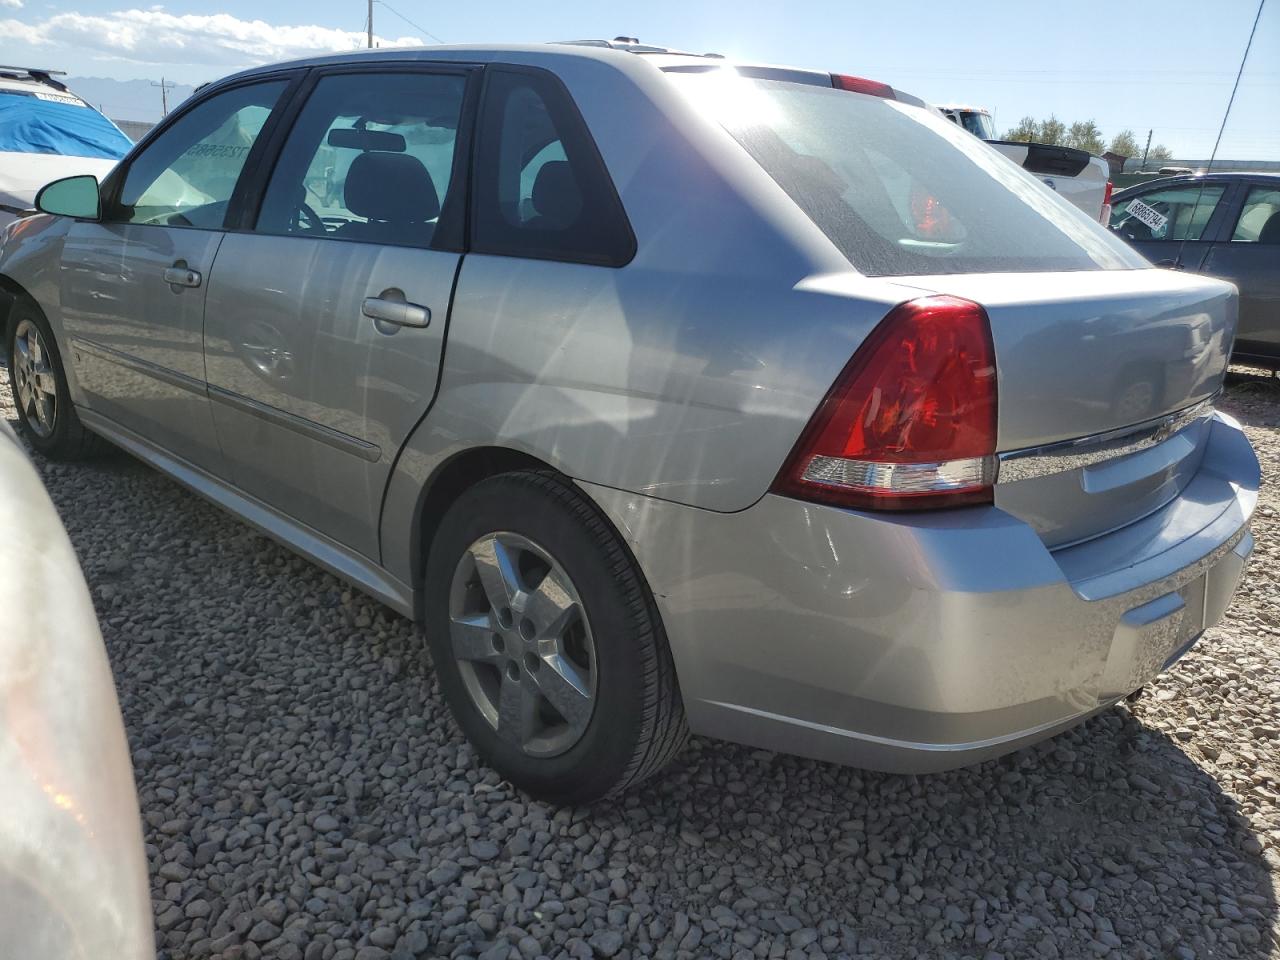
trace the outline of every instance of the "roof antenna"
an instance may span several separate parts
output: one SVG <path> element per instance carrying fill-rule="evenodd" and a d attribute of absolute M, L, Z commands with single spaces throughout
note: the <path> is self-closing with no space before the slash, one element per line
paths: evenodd
<path fill-rule="evenodd" d="M 1260 0 L 1258 8 L 1240 64 L 1230 97 L 1218 133 L 1212 152 L 1204 172 L 1206 175 L 1211 171 L 1232 107 L 1262 12 L 1265 6 L 1266 0 Z M 1204 182 L 1202 177 L 1195 204 L 1179 247 L 1173 269 L 1183 269 L 1183 256 L 1190 226 L 1194 223 L 1204 188 Z"/>

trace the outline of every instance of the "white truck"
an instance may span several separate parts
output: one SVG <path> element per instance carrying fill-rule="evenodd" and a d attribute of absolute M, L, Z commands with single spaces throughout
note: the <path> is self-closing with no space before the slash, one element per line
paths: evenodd
<path fill-rule="evenodd" d="M 1040 179 L 1070 202 L 1105 225 L 1109 224 L 1112 188 L 1109 165 L 1103 159 L 1076 148 L 1028 142 L 998 140 L 990 114 L 985 108 L 958 104 L 947 104 L 936 107 L 942 114 L 978 137 Z"/>

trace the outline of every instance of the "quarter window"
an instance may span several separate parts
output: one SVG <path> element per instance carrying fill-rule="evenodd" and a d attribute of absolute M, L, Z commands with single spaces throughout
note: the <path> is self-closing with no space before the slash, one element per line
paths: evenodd
<path fill-rule="evenodd" d="M 294 234 L 400 245 L 430 246 L 452 179 L 455 148 L 466 80 L 462 74 L 396 73 L 384 74 L 356 73 L 324 77 L 317 84 L 290 133 L 267 188 L 256 228 L 259 233 Z"/>
<path fill-rule="evenodd" d="M 615 266 L 626 264 L 635 253 L 635 241 L 620 201 L 597 150 L 569 96 L 555 80 L 542 72 L 490 68 L 481 122 L 471 246 L 474 252 Z"/>
<path fill-rule="evenodd" d="M 1255 186 L 1250 189 L 1232 237 L 1232 241 L 1255 242 L 1271 244 L 1280 244 L 1280 188 Z"/>
<path fill-rule="evenodd" d="M 1116 204 L 1113 209 L 1110 222 L 1111 229 L 1131 241 L 1171 240 L 1175 241 L 1200 239 L 1225 189 L 1222 184 L 1189 184 L 1180 186 L 1154 190 Z"/>
<path fill-rule="evenodd" d="M 180 116 L 134 159 L 127 170 L 112 219 L 124 222 L 219 229 L 223 227 L 230 200 L 253 147 L 285 87 L 285 80 L 242 86 L 210 97 Z"/>

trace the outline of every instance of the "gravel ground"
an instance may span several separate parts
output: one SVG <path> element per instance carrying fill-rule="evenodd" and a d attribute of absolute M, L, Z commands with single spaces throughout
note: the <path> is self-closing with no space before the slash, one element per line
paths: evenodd
<path fill-rule="evenodd" d="M 454 729 L 419 658 L 420 639 L 408 623 L 121 453 L 87 465 L 38 464 L 82 560 L 114 667 L 140 789 L 161 958 L 591 957 L 1092 957 L 1141 958 L 1276 957 L 1280 832 L 1279 538 L 1275 487 L 1264 489 L 1254 559 L 1228 620 L 1140 699 L 1036 748 L 974 768 L 925 778 L 874 774 L 698 739 L 663 778 L 624 798 L 587 809 L 559 809 L 524 799 L 483 768 Z M 1269 476 L 1280 474 L 1280 385 L 1235 376 L 1225 407 L 1245 421 Z M 0 388 L 0 416 L 14 417 L 7 388 Z"/>

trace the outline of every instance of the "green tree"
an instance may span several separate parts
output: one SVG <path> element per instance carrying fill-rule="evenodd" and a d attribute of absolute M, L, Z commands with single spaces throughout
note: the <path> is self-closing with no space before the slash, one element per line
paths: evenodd
<path fill-rule="evenodd" d="M 1065 140 L 1065 145 L 1086 151 L 1095 155 L 1100 155 L 1106 149 L 1102 134 L 1095 121 L 1091 120 L 1073 122 L 1070 127 Z"/>
<path fill-rule="evenodd" d="M 1065 124 L 1057 118 L 1052 114 L 1038 126 L 1038 141 L 1050 145 L 1065 145 L 1067 136 L 1067 129 Z"/>
<path fill-rule="evenodd" d="M 1026 116 L 1019 121 L 1017 126 L 1006 131 L 1004 139 L 1019 142 L 1031 142 L 1037 139 L 1039 127 L 1034 117 Z"/>
<path fill-rule="evenodd" d="M 1135 133 L 1130 129 L 1125 129 L 1113 137 L 1110 144 L 1110 151 L 1126 157 L 1141 157 L 1141 147 L 1137 140 Z"/>
<path fill-rule="evenodd" d="M 1171 152 L 1164 144 L 1157 144 L 1150 149 L 1148 156 L 1148 165 L 1159 165 L 1168 163 L 1173 157 Z"/>

